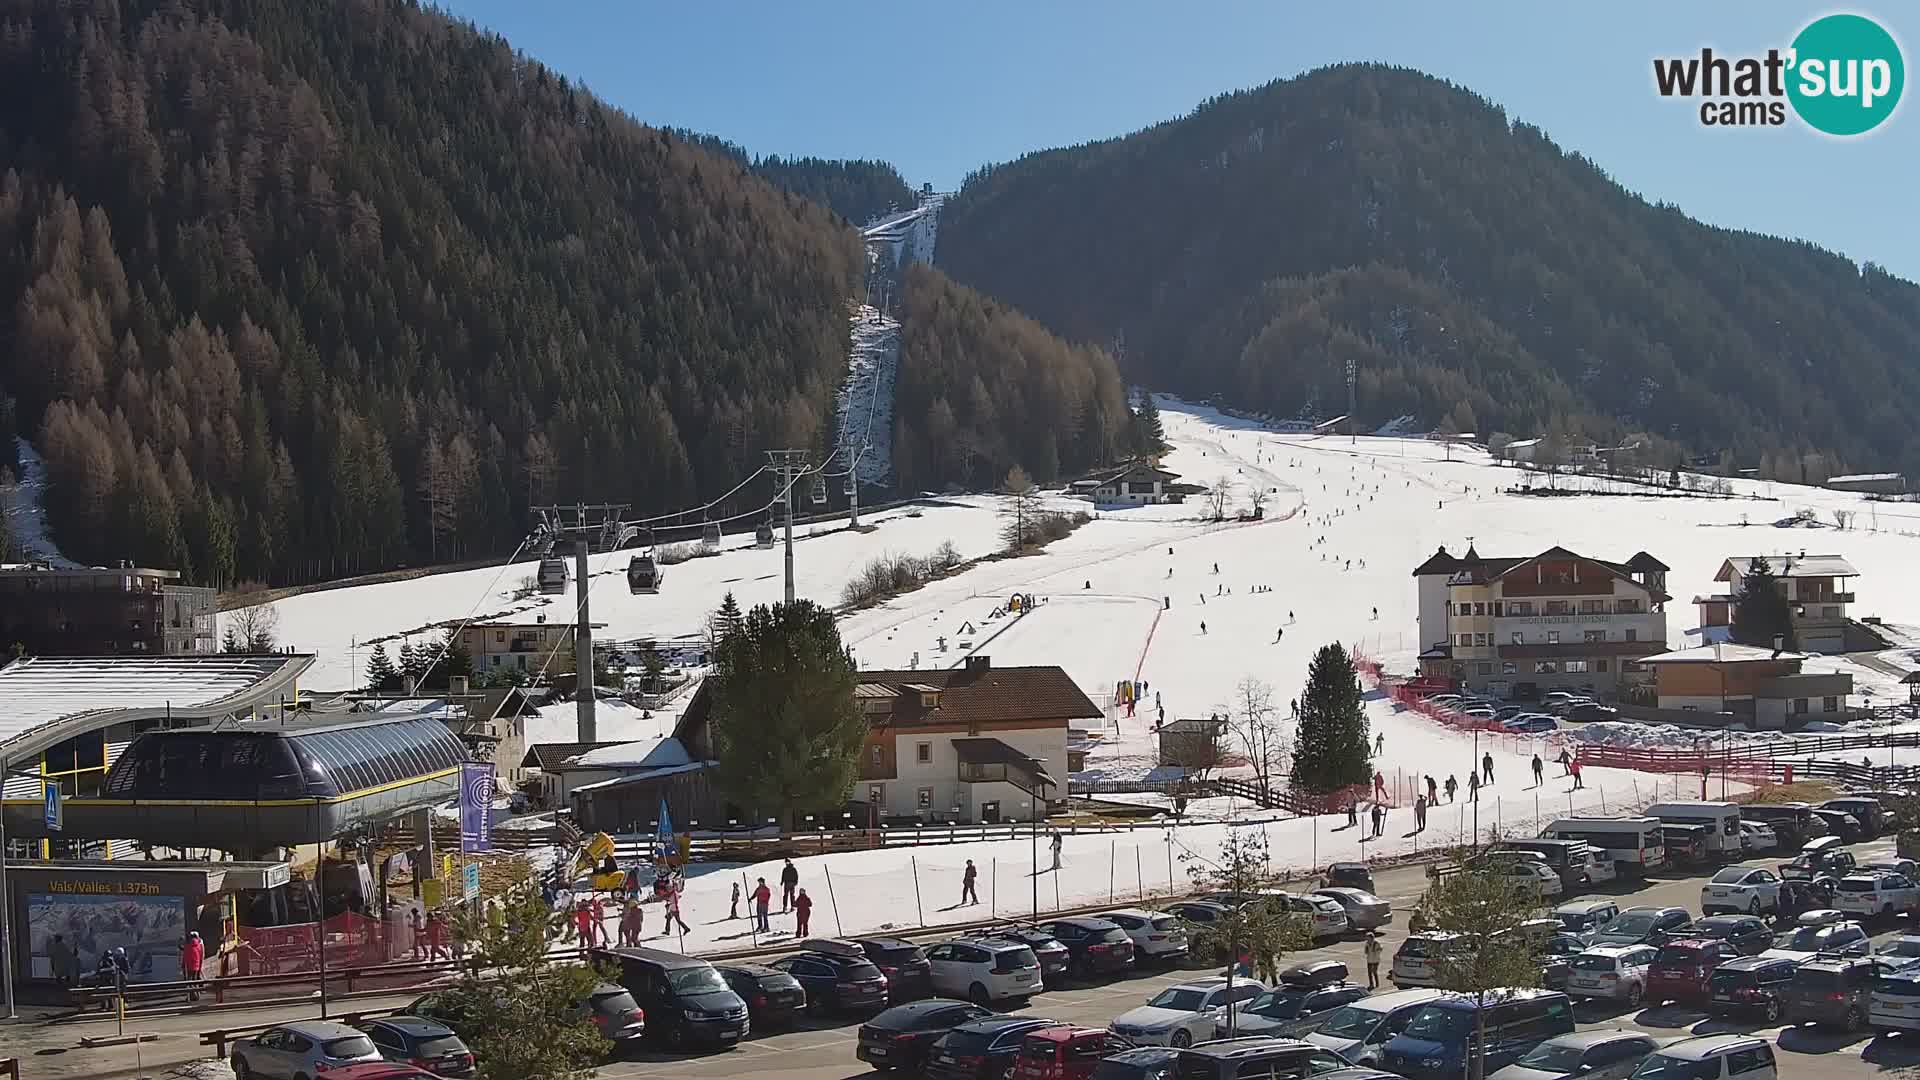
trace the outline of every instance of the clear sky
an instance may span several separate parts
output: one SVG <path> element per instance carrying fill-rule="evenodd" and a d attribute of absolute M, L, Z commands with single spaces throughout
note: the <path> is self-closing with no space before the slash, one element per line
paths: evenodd
<path fill-rule="evenodd" d="M 1713 4 L 1632 0 L 1580 5 L 1504 2 L 1403 3 L 1176 0 L 977 0 L 943 3 L 818 0 L 788 4 L 645 0 L 441 0 L 446 10 L 490 29 L 644 121 L 714 133 L 759 154 L 876 158 L 893 162 L 910 182 L 950 191 L 970 169 L 1035 150 L 1113 136 L 1183 114 L 1212 95 L 1344 61 L 1376 61 L 1417 68 L 1473 89 L 1591 158 L 1628 188 L 1712 223 L 1807 239 L 1920 281 L 1920 89 L 1909 92 L 1891 120 L 1867 136 L 1842 141 L 1800 127 L 1714 129 L 1701 126 L 1695 103 L 1659 98 L 1653 88 L 1652 57 L 1697 55 L 1704 44 L 1723 55 L 1752 55 L 1786 45 L 1814 16 L 1844 9 L 1875 18 L 1901 41 L 1909 70 L 1920 58 L 1920 9 L 1884 0 L 1845 9 L 1806 3 Z"/>

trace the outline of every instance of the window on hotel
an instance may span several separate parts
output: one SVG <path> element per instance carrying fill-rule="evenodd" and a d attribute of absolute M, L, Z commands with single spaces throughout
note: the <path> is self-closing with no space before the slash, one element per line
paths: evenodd
<path fill-rule="evenodd" d="M 1478 664 L 1478 674 L 1484 676 L 1493 674 L 1493 664 L 1489 662 L 1482 662 Z"/>
<path fill-rule="evenodd" d="M 1569 660 L 1564 663 L 1563 671 L 1567 673 L 1584 673 L 1589 670 L 1588 661 L 1584 660 Z"/>
<path fill-rule="evenodd" d="M 1490 645 L 1490 635 L 1482 633 L 1475 635 L 1475 643 L 1476 647 L 1486 647 Z"/>
<path fill-rule="evenodd" d="M 1641 601 L 1637 599 L 1620 599 L 1615 602 L 1614 611 L 1620 614 L 1631 614 L 1644 612 L 1644 608 Z"/>
<path fill-rule="evenodd" d="M 1513 631 L 1511 634 L 1511 643 L 1515 645 L 1524 644 L 1524 633 L 1521 631 Z"/>
<path fill-rule="evenodd" d="M 1507 611 L 1510 616 L 1523 617 L 1533 615 L 1533 604 L 1529 601 L 1514 601 L 1507 604 Z"/>
<path fill-rule="evenodd" d="M 1583 599 L 1580 608 L 1582 614 L 1604 614 L 1609 612 L 1609 601 L 1600 599 Z"/>
<path fill-rule="evenodd" d="M 1545 615 L 1567 615 L 1572 613 L 1572 608 L 1570 602 L 1565 600 L 1547 600 L 1544 606 Z"/>
<path fill-rule="evenodd" d="M 921 742 L 916 744 L 916 762 L 922 764 L 928 764 L 931 760 L 931 742 Z"/>
<path fill-rule="evenodd" d="M 1504 614 L 1502 602 L 1496 601 L 1492 603 L 1492 614 L 1496 617 L 1500 617 Z"/>
<path fill-rule="evenodd" d="M 1604 642 L 1606 638 L 1606 630 L 1585 630 L 1583 636 L 1584 641 L 1589 643 Z"/>
<path fill-rule="evenodd" d="M 917 790 L 917 807 L 922 810 L 930 809 L 933 801 L 933 789 L 930 787 L 922 787 Z"/>
<path fill-rule="evenodd" d="M 506 632 L 503 630 L 497 630 L 496 632 L 495 639 L 496 643 L 504 643 L 506 639 Z"/>
<path fill-rule="evenodd" d="M 1797 715 L 1802 715 L 1808 713 L 1808 699 L 1800 698 L 1792 700 L 1792 712 Z"/>
<path fill-rule="evenodd" d="M 883 751 L 881 746 L 876 744 L 870 747 L 871 764 L 876 767 L 883 765 Z"/>
<path fill-rule="evenodd" d="M 1517 674 L 1517 663 L 1510 661 L 1502 662 L 1502 674 L 1507 675 L 1512 675 Z"/>
<path fill-rule="evenodd" d="M 1633 642 L 1637 641 L 1637 630 L 1632 628 L 1628 628 L 1624 630 L 1624 640 L 1628 642 Z"/>
<path fill-rule="evenodd" d="M 1542 660 L 1534 662 L 1534 674 L 1554 674 L 1558 673 L 1558 667 L 1556 662 L 1551 660 Z"/>
<path fill-rule="evenodd" d="M 1472 635 L 1463 633 L 1458 636 L 1457 644 L 1462 647 L 1470 647 L 1472 643 Z"/>
<path fill-rule="evenodd" d="M 1609 670 L 1609 660 L 1605 659 L 1598 659 L 1594 661 L 1594 671 L 1600 673 L 1607 673 Z"/>
<path fill-rule="evenodd" d="M 1822 698 L 1823 712 L 1833 712 L 1838 711 L 1839 705 L 1839 699 L 1835 696 L 1827 696 Z"/>
<path fill-rule="evenodd" d="M 1560 631 L 1548 631 L 1546 635 L 1548 644 L 1560 644 Z"/>
<path fill-rule="evenodd" d="M 1477 616 L 1484 616 L 1486 613 L 1486 603 L 1478 602 L 1473 605 L 1473 614 Z"/>

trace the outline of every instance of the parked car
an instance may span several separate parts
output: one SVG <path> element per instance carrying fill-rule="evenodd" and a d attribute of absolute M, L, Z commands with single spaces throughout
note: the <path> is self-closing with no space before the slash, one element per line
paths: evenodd
<path fill-rule="evenodd" d="M 1288 913 L 1304 916 L 1309 922 L 1310 931 L 1315 941 L 1336 939 L 1346 935 L 1350 925 L 1344 905 L 1336 900 L 1325 896 L 1311 895 L 1286 894 L 1278 899 Z"/>
<path fill-rule="evenodd" d="M 1802 844 L 1827 832 L 1824 822 L 1813 816 L 1811 805 L 1803 802 L 1779 804 L 1748 804 L 1740 807 L 1741 820 L 1765 824 L 1775 833 L 1778 848 L 1796 851 Z"/>
<path fill-rule="evenodd" d="M 801 944 L 812 947 L 806 951 L 772 960 L 769 965 L 792 976 L 805 990 L 808 1009 L 816 1014 L 878 1012 L 888 1005 L 888 986 L 886 977 L 858 946 L 847 943 L 845 950 L 830 949 L 826 939 L 813 939 Z"/>
<path fill-rule="evenodd" d="M 1557 897 L 1564 893 L 1566 887 L 1558 874 L 1543 861 L 1536 858 L 1518 858 L 1494 860 L 1516 892 L 1523 900 L 1532 901 Z M 1529 853 L 1515 853 L 1496 853 L 1524 855 Z"/>
<path fill-rule="evenodd" d="M 1135 1044 L 1182 1047 L 1214 1038 L 1217 1010 L 1223 1017 L 1226 1008 L 1239 1006 L 1267 991 L 1266 985 L 1258 980 L 1236 979 L 1214 976 L 1168 986 L 1140 1006 L 1119 1015 L 1108 1027 L 1111 1032 Z"/>
<path fill-rule="evenodd" d="M 1409 934 L 1396 950 L 1389 969 L 1389 980 L 1398 988 L 1435 986 L 1436 975 L 1433 966 L 1434 959 L 1448 949 L 1457 947 L 1461 940 L 1459 935 L 1436 931 Z"/>
<path fill-rule="evenodd" d="M 1775 915 L 1776 923 L 1791 921 L 1803 913 L 1828 907 L 1832 901 L 1837 881 L 1831 877 L 1822 877 L 1809 880 L 1798 880 L 1788 877 L 1783 877 L 1778 905 Z"/>
<path fill-rule="evenodd" d="M 1742 846 L 1743 851 L 1748 852 L 1768 851 L 1778 846 L 1779 840 L 1773 828 L 1765 822 L 1743 819 L 1740 823 Z"/>
<path fill-rule="evenodd" d="M 1169 1048 L 1145 1047 L 1110 1055 L 1098 1061 L 1091 1080 L 1175 1080 L 1174 1072 L 1180 1051 Z"/>
<path fill-rule="evenodd" d="M 1068 973 L 1071 957 L 1070 950 L 1050 933 L 1039 928 L 1014 924 L 1008 924 L 977 932 L 965 936 L 983 939 L 1012 941 L 1028 946 L 1034 953 L 1041 966 L 1043 978 L 1050 983 L 1056 983 Z"/>
<path fill-rule="evenodd" d="M 1704 914 L 1711 915 L 1721 912 L 1744 912 L 1754 916 L 1777 909 L 1780 880 L 1774 873 L 1764 868 L 1731 866 L 1718 871 L 1701 889 L 1701 908 Z"/>
<path fill-rule="evenodd" d="M 1561 922 L 1565 932 L 1576 935 L 1589 935 L 1603 930 L 1621 911 L 1617 901 L 1609 899 L 1576 901 L 1563 904 L 1553 909 L 1552 915 Z"/>
<path fill-rule="evenodd" d="M 1796 1024 L 1809 1022 L 1841 1028 L 1849 1032 L 1859 1031 L 1866 1026 L 1870 1008 L 1870 996 L 1876 979 L 1891 970 L 1891 965 L 1870 956 L 1818 956 L 1800 965 L 1786 991 L 1787 1019 Z"/>
<path fill-rule="evenodd" d="M 1648 945 L 1594 946 L 1574 957 L 1566 992 L 1574 997 L 1599 998 L 1624 1001 L 1630 1008 L 1637 1008 L 1645 994 L 1649 968 L 1658 954 L 1658 949 Z"/>
<path fill-rule="evenodd" d="M 1130 1045 L 1103 1029 L 1065 1024 L 1028 1031 L 1008 1080 L 1093 1080 L 1102 1058 L 1128 1050 Z"/>
<path fill-rule="evenodd" d="M 1134 908 L 1103 912 L 1100 917 L 1114 923 L 1127 933 L 1135 948 L 1135 963 L 1140 964 L 1150 961 L 1171 962 L 1189 955 L 1190 946 L 1185 925 L 1177 915 Z"/>
<path fill-rule="evenodd" d="M 1231 913 L 1233 909 L 1232 905 L 1213 900 L 1198 899 L 1171 903 L 1164 909 L 1167 913 L 1176 916 L 1197 927 L 1203 927 L 1219 921 Z"/>
<path fill-rule="evenodd" d="M 1875 950 L 1875 955 L 1895 963 L 1900 963 L 1920 959 L 1920 935 L 1907 934 L 1896 937 L 1878 945 Z"/>
<path fill-rule="evenodd" d="M 1870 839 L 1880 835 L 1890 817 L 1877 799 L 1856 794 L 1827 800 L 1817 806 L 1816 811 L 1828 811 L 1844 813 L 1854 819 L 1863 839 Z"/>
<path fill-rule="evenodd" d="M 1830 952 L 1852 956 L 1865 956 L 1871 952 L 1871 941 L 1862 927 L 1856 922 L 1830 922 L 1821 924 L 1800 925 L 1776 935 L 1774 945 L 1760 955 L 1767 956 L 1784 957 L 1801 961 L 1809 960 L 1819 953 Z"/>
<path fill-rule="evenodd" d="M 423 1017 L 397 1014 L 368 1021 L 361 1028 L 373 1043 L 380 1057 L 387 1061 L 404 1063 L 451 1080 L 462 1080 L 473 1075 L 475 1070 L 474 1055 L 465 1042 L 446 1025 Z"/>
<path fill-rule="evenodd" d="M 1771 946 L 1774 934 L 1764 921 L 1757 916 L 1741 915 L 1722 915 L 1700 920 L 1694 924 L 1693 938 L 1721 941 L 1731 945 L 1738 954 L 1748 956 L 1757 955 Z"/>
<path fill-rule="evenodd" d="M 1888 871 L 1861 870 L 1842 878 L 1836 883 L 1833 901 L 1835 907 L 1865 921 L 1878 917 L 1891 917 L 1897 913 L 1910 913 L 1920 907 L 1920 886 L 1905 876 Z"/>
<path fill-rule="evenodd" d="M 1218 1011 L 1211 1036 L 1216 1039 L 1242 1035 L 1269 1035 L 1278 1037 L 1297 1038 L 1317 1027 L 1332 1011 L 1370 995 L 1368 988 L 1342 982 L 1325 986 L 1290 985 L 1283 983 L 1250 999 L 1237 1010 L 1233 1029 L 1229 1032 L 1224 1009 Z"/>
<path fill-rule="evenodd" d="M 382 1058 L 374 1043 L 365 1033 L 343 1024 L 321 1021 L 301 1021 L 273 1026 L 253 1038 L 237 1040 L 230 1054 L 231 1066 L 237 1080 L 259 1077 L 263 1080 L 292 1080 L 296 1077 L 312 1077 L 336 1068 L 361 1062 L 380 1062 Z"/>
<path fill-rule="evenodd" d="M 1564 993 L 1540 990 L 1513 990 L 1498 999 L 1479 1005 L 1471 995 L 1448 995 L 1425 1006 L 1415 1015 L 1405 1030 L 1382 1049 L 1381 1067 L 1410 1080 L 1455 1080 L 1466 1072 L 1467 1058 L 1477 1030 L 1484 1030 L 1485 1067 L 1489 1073 L 1513 1063 L 1544 1041 L 1574 1031 L 1575 1023 L 1571 999 Z"/>
<path fill-rule="evenodd" d="M 1707 1009 L 1712 1015 L 1740 1019 L 1758 1017 L 1768 1024 L 1777 1023 L 1786 1011 L 1785 997 L 1799 963 L 1791 958 L 1763 956 L 1741 957 L 1722 964 L 1710 976 Z"/>
<path fill-rule="evenodd" d="M 887 979 L 889 1004 L 899 1004 L 930 996 L 935 992 L 931 976 L 931 966 L 924 948 L 902 939 L 890 937 L 857 937 L 846 939 L 861 947 L 867 959 L 875 965 Z"/>
<path fill-rule="evenodd" d="M 1339 887 L 1323 887 L 1315 890 L 1311 895 L 1330 899 L 1341 905 L 1347 917 L 1348 925 L 1355 930 L 1376 930 L 1391 924 L 1393 920 L 1392 903 L 1369 892 L 1355 888 Z"/>
<path fill-rule="evenodd" d="M 943 996 L 966 999 L 983 1006 L 1010 999 L 1023 1001 L 1045 988 L 1039 961 L 1026 945 L 1006 940 L 956 939 L 933 946 L 925 955 L 931 966 L 931 979 L 934 990 Z"/>
<path fill-rule="evenodd" d="M 1321 887 L 1326 888 L 1339 887 L 1355 889 L 1371 894 L 1376 894 L 1376 887 L 1370 867 L 1364 862 L 1336 862 L 1329 865 L 1328 870 L 1321 880 Z"/>
<path fill-rule="evenodd" d="M 1562 931 L 1553 935 L 1547 942 L 1540 958 L 1542 969 L 1540 985 L 1549 989 L 1564 990 L 1571 975 L 1573 958 L 1586 950 L 1589 945 L 1582 937 Z"/>
<path fill-rule="evenodd" d="M 1693 929 L 1691 915 L 1686 909 L 1675 906 L 1636 906 L 1623 911 L 1603 930 L 1593 936 L 1591 942 L 1595 946 L 1630 945 L 1645 944 L 1657 946 L 1677 937 L 1692 936 Z"/>
<path fill-rule="evenodd" d="M 959 1024 L 993 1015 L 990 1010 L 970 1002 L 939 998 L 928 998 L 883 1010 L 859 1028 L 855 1053 L 858 1059 L 881 1071 L 896 1069 L 918 1070 L 924 1065 L 935 1042 Z"/>
<path fill-rule="evenodd" d="M 1127 933 L 1111 921 L 1095 917 L 1073 917 L 1042 924 L 1041 928 L 1052 935 L 1070 951 L 1069 971 L 1084 979 L 1094 975 L 1118 972 L 1127 969 L 1134 960 L 1134 945 Z"/>
<path fill-rule="evenodd" d="M 1646 1058 L 1632 1076 L 1636 1080 L 1777 1080 L 1777 1070 L 1773 1048 L 1765 1038 L 1748 1035 L 1710 1035 L 1670 1044 Z"/>
<path fill-rule="evenodd" d="M 1179 1080 L 1237 1080 L 1249 1077 L 1336 1077 L 1350 1069 L 1350 1063 L 1323 1048 L 1300 1041 L 1263 1036 L 1246 1036 L 1212 1041 L 1181 1051 L 1176 1070 Z"/>
<path fill-rule="evenodd" d="M 932 1047 L 923 1074 L 928 1080 L 1002 1080 L 1009 1075 L 1027 1035 L 1037 1029 L 1054 1026 L 1059 1022 L 1043 1018 L 1002 1016 L 993 1016 L 962 1023 L 938 1038 Z"/>
<path fill-rule="evenodd" d="M 1307 1041 L 1334 1051 L 1346 1059 L 1360 1065 L 1377 1065 L 1383 1046 L 1403 1030 L 1422 1007 L 1443 997 L 1445 993 L 1436 989 L 1410 989 L 1370 995 L 1335 1010 L 1302 1038 Z"/>
<path fill-rule="evenodd" d="M 1619 1029 L 1600 1029 L 1557 1036 L 1541 1043 L 1515 1062 L 1491 1074 L 1488 1080 L 1625 1080 L 1659 1046 L 1654 1038 L 1642 1032 Z"/>
<path fill-rule="evenodd" d="M 598 983 L 575 1008 L 594 1023 L 600 1034 L 620 1053 L 639 1042 L 648 1032 L 647 1017 L 633 993 L 620 984 Z M 467 1040 L 474 1037 L 474 1019 L 469 1013 L 461 997 L 447 991 L 435 991 L 417 998 L 400 1011 L 406 1015 L 419 1016 L 442 1023 Z M 738 1014 L 744 1028 L 746 1012 L 743 1006 Z M 706 968 L 706 962 L 693 959 L 692 963 Z M 691 959 L 668 953 L 684 963 Z M 613 954 L 597 954 L 601 960 Z"/>
<path fill-rule="evenodd" d="M 1897 858 L 1879 859 L 1862 864 L 1859 869 L 1895 872 L 1912 880 L 1920 881 L 1920 863 L 1913 859 Z"/>
<path fill-rule="evenodd" d="M 1868 1022 L 1877 1033 L 1885 1034 L 1920 1031 L 1920 966 L 1904 954 L 1889 960 L 1884 946 L 1879 957 L 1891 965 L 1891 969 L 1877 979 L 1869 995 Z"/>
<path fill-rule="evenodd" d="M 745 1002 L 749 1011 L 750 1026 L 753 1030 L 764 1031 L 790 1027 L 798 1014 L 806 1005 L 806 994 L 799 982 L 787 973 L 764 965 L 741 962 L 731 962 L 715 965 L 715 970 L 731 990 Z"/>
<path fill-rule="evenodd" d="M 1647 974 L 1646 999 L 1655 1003 L 1673 1000 L 1692 1002 L 1703 1001 L 1709 996 L 1711 974 L 1717 967 L 1742 955 L 1731 942 L 1702 938 L 1684 938 L 1670 941 L 1660 948 Z"/>
<path fill-rule="evenodd" d="M 1816 807 L 1811 813 L 1826 824 L 1830 833 L 1844 843 L 1851 844 L 1869 838 L 1869 834 L 1865 826 L 1854 816 L 1843 811 L 1833 810 Z"/>
<path fill-rule="evenodd" d="M 1543 713 L 1526 713 L 1506 721 L 1501 725 L 1507 730 L 1518 733 L 1541 733 L 1558 730 L 1558 723 L 1553 716 Z"/>
<path fill-rule="evenodd" d="M 643 1028 L 629 1037 L 622 1028 L 620 1038 L 647 1036 L 677 1049 L 691 1044 L 730 1046 L 744 1038 L 751 1028 L 749 1007 L 707 961 L 681 954 L 646 948 L 628 948 L 594 953 L 596 961 L 610 965 L 618 974 L 620 986 L 603 985 L 595 991 L 626 989 L 626 1005 L 642 1012 Z M 600 1005 L 595 1007 L 595 1016 L 604 1036 L 615 1018 L 610 1011 L 602 1022 Z M 608 1010 L 621 1003 L 617 997 L 605 997 Z"/>

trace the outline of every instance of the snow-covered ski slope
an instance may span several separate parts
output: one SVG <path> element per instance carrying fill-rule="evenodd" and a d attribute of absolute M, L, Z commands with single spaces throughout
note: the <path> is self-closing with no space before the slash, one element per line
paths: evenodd
<path fill-rule="evenodd" d="M 847 457 L 840 463 L 852 462 L 857 479 L 866 486 L 884 488 L 892 483 L 891 437 L 893 430 L 893 404 L 900 346 L 900 323 L 871 306 L 863 304 L 854 315 L 847 376 L 839 394 L 839 445 Z"/>
<path fill-rule="evenodd" d="M 73 568 L 79 566 L 62 554 L 49 535 L 44 500 L 47 482 L 46 469 L 42 460 L 25 438 L 14 437 L 20 472 L 12 484 L 0 484 L 0 516 L 4 516 L 7 531 L 18 548 L 31 560 L 47 562 L 57 568 Z"/>
<path fill-rule="evenodd" d="M 1669 564 L 1668 641 L 1679 647 L 1696 618 L 1691 596 L 1716 590 L 1711 576 L 1726 555 L 1796 551 L 1843 554 L 1861 571 L 1855 614 L 1920 624 L 1920 577 L 1907 570 L 1920 550 L 1920 507 L 1869 503 L 1855 495 L 1794 486 L 1737 481 L 1736 491 L 1759 498 L 1730 500 L 1610 496 L 1543 498 L 1503 494 L 1525 475 L 1463 447 L 1447 462 L 1442 446 L 1415 439 L 1271 434 L 1253 423 L 1168 399 L 1161 409 L 1172 449 L 1164 464 L 1195 484 L 1226 478 L 1236 485 L 1233 509 L 1245 508 L 1253 484 L 1273 489 L 1261 523 L 1203 524 L 1200 503 L 1110 510 L 1039 556 L 987 563 L 844 620 L 843 634 L 863 666 L 957 665 L 965 641 L 998 664 L 1061 663 L 1091 695 L 1110 691 L 1116 679 L 1144 678 L 1161 694 L 1169 719 L 1217 711 L 1246 674 L 1272 682 L 1282 703 L 1297 693 L 1311 650 L 1332 640 L 1355 644 L 1406 671 L 1417 648 L 1413 567 L 1443 543 L 1458 554 L 1470 539 L 1483 555 L 1525 555 L 1557 544 L 1600 558 L 1623 559 L 1642 548 Z M 536 566 L 527 561 L 502 570 L 480 570 L 296 596 L 279 602 L 283 642 L 321 655 L 306 683 L 319 690 L 345 687 L 357 680 L 352 644 L 470 615 L 569 620 L 575 595 L 512 597 Z M 743 605 L 775 601 L 781 595 L 781 552 L 751 548 L 751 536 L 736 536 L 719 556 L 669 567 L 660 595 L 629 595 L 622 575 L 625 553 L 593 556 L 592 614 L 607 639 L 694 634 L 729 589 Z M 872 532 L 824 531 L 795 545 L 799 594 L 837 605 L 844 582 L 870 559 L 885 553 L 927 553 L 948 539 L 969 558 L 998 548 L 999 506 L 991 496 L 963 496 L 862 516 Z M 1773 526 L 1804 507 L 1830 522 L 1832 509 L 1858 510 L 1856 529 Z M 1033 592 L 1043 605 L 1022 621 L 988 618 L 1012 591 Z M 1853 671 L 1862 684 L 1895 679 L 1860 668 Z M 1559 485 L 1603 483 L 1562 477 Z"/>

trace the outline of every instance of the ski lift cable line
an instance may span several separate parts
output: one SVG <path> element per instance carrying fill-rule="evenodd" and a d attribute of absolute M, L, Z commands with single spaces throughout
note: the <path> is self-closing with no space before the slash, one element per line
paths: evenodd
<path fill-rule="evenodd" d="M 451 633 L 442 637 L 432 658 L 423 670 L 430 672 L 444 655 L 451 640 L 459 635 L 474 619 L 480 607 L 494 592 L 504 574 L 517 560 L 519 556 L 529 545 L 530 537 L 522 540 L 520 544 L 498 569 L 495 576 L 481 593 L 462 620 Z"/>

